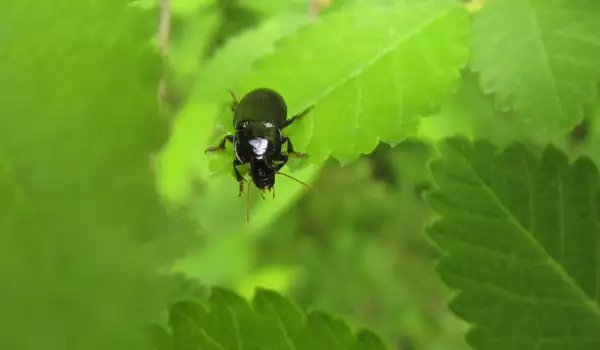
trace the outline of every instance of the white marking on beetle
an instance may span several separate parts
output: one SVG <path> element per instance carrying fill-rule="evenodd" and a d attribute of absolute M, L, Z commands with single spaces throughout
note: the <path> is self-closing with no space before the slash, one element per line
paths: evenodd
<path fill-rule="evenodd" d="M 253 148 L 255 154 L 261 156 L 259 155 L 264 155 L 266 151 L 268 146 L 268 142 L 266 139 L 262 138 L 254 138 L 249 140 L 249 143 Z"/>

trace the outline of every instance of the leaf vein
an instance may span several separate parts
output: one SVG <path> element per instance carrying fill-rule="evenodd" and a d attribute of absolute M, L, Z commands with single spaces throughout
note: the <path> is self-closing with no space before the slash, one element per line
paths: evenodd
<path fill-rule="evenodd" d="M 565 244 L 567 244 L 566 239 L 566 226 L 565 222 L 566 218 L 566 209 L 564 189 L 565 184 L 564 183 L 565 180 L 563 174 L 559 171 L 557 171 L 558 179 L 558 184 L 557 188 L 558 194 L 558 216 L 559 222 L 558 253 L 558 259 L 562 264 L 565 260 Z"/>
<path fill-rule="evenodd" d="M 488 254 L 494 255 L 502 259 L 506 260 L 510 262 L 521 264 L 531 267 L 540 267 L 549 266 L 546 260 L 541 262 L 533 260 L 528 260 L 514 255 L 510 255 L 504 252 L 490 248 L 490 247 L 479 244 L 462 239 L 457 236 L 454 236 L 455 244 L 461 245 L 467 250 L 471 249 L 474 250 L 479 250 Z"/>
<path fill-rule="evenodd" d="M 267 299 L 266 301 L 269 305 L 275 312 L 273 313 L 276 315 L 278 328 L 283 332 L 283 334 L 286 344 L 287 345 L 289 349 L 295 350 L 296 349 L 294 344 L 289 334 L 281 316 L 277 309 L 276 305 L 274 305 L 271 301 Z"/>
<path fill-rule="evenodd" d="M 238 350 L 242 350 L 243 346 L 241 336 L 240 325 L 238 320 L 230 305 L 226 305 L 227 312 L 228 312 L 231 317 L 236 339 L 237 347 Z"/>
<path fill-rule="evenodd" d="M 552 305 L 563 306 L 575 309 L 580 309 L 587 310 L 586 305 L 564 298 L 554 298 L 532 294 L 530 295 L 520 294 L 514 291 L 510 290 L 494 281 L 484 281 L 462 274 L 454 273 L 472 284 L 477 285 L 482 289 L 486 289 L 500 294 L 506 298 L 532 305 L 539 305 L 543 303 Z"/>
<path fill-rule="evenodd" d="M 531 15 L 531 20 L 534 27 L 534 34 L 539 40 L 540 46 L 540 51 L 542 56 L 542 60 L 547 71 L 546 72 L 550 78 L 550 83 L 561 113 L 561 116 L 565 116 L 565 112 L 564 108 L 563 103 L 559 94 L 557 84 L 556 77 L 554 76 L 552 68 L 546 48 L 543 33 L 540 26 L 539 21 L 535 14 L 535 10 L 531 0 L 527 0 L 526 2 L 529 7 L 529 12 Z"/>
<path fill-rule="evenodd" d="M 535 250 L 547 259 L 552 270 L 554 270 L 566 283 L 572 287 L 576 295 L 580 298 L 581 302 L 585 305 L 600 319 L 600 308 L 596 303 L 589 299 L 589 297 L 573 279 L 566 273 L 565 269 L 556 262 L 548 252 L 537 240 L 533 238 L 532 234 L 527 230 L 504 204 L 500 198 L 496 194 L 493 189 L 486 184 L 481 176 L 470 162 L 470 159 L 464 154 L 462 150 L 455 148 L 462 156 L 471 169 L 479 178 L 482 184 L 482 187 L 488 195 L 507 217 L 510 222 L 515 225 L 517 229 L 531 245 Z"/>

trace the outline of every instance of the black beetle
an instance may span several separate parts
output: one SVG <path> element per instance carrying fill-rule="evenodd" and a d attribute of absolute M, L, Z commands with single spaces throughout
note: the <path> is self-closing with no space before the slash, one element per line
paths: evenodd
<path fill-rule="evenodd" d="M 208 148 L 204 153 L 224 150 L 227 140 L 233 144 L 235 157 L 233 161 L 233 168 L 235 176 L 239 184 L 239 197 L 243 192 L 243 186 L 244 180 L 237 167 L 244 164 L 248 164 L 249 174 L 257 188 L 263 193 L 267 190 L 272 190 L 275 183 L 275 174 L 280 174 L 291 178 L 306 186 L 306 184 L 286 174 L 280 173 L 279 170 L 287 163 L 289 155 L 300 157 L 307 157 L 305 153 L 294 152 L 291 140 L 282 134 L 282 130 L 309 112 L 313 106 L 287 119 L 287 106 L 282 96 L 274 90 L 266 88 L 258 88 L 247 93 L 239 102 L 233 92 L 229 91 L 232 98 L 231 110 L 234 114 L 233 123 L 235 134 L 227 134 L 217 146 Z M 283 146 L 287 143 L 286 152 L 283 152 Z"/>

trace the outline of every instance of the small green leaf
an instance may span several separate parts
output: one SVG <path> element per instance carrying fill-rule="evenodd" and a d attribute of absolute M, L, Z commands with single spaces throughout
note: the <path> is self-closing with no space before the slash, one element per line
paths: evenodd
<path fill-rule="evenodd" d="M 173 331 L 174 346 L 174 350 L 223 350 L 227 349 L 209 337 L 201 327 L 190 317 L 182 315 L 178 323 L 172 327 Z"/>
<path fill-rule="evenodd" d="M 600 265 L 598 251 L 600 244 L 600 199 L 598 171 L 590 160 L 582 157 L 570 165 L 564 154 L 549 145 L 540 159 L 518 143 L 501 152 L 488 142 L 470 143 L 462 138 L 452 138 L 440 143 L 441 158 L 430 164 L 438 188 L 427 199 L 442 218 L 430 227 L 429 234 L 445 253 L 439 264 L 439 273 L 448 285 L 461 291 L 451 306 L 455 313 L 475 325 L 467 338 L 476 349 L 600 349 Z"/>
<path fill-rule="evenodd" d="M 315 109 L 299 122 L 290 127 L 288 134 L 293 139 L 297 149 L 308 152 L 310 161 L 320 163 L 330 155 L 343 162 L 353 161 L 361 154 L 371 152 L 380 140 L 395 144 L 417 130 L 420 114 L 434 107 L 458 82 L 460 69 L 466 62 L 468 55 L 468 38 L 469 24 L 467 12 L 460 4 L 425 0 L 416 4 L 398 3 L 387 5 L 376 2 L 361 3 L 323 16 L 314 24 L 304 27 L 281 42 L 274 54 L 259 60 L 255 70 L 242 78 L 235 89 L 240 95 L 260 86 L 273 88 L 281 93 L 288 104 L 291 115 L 315 104 Z"/>
<path fill-rule="evenodd" d="M 314 311 L 308 315 L 306 333 L 303 339 L 302 350 L 317 349 L 329 349 L 334 350 L 353 349 L 355 340 L 350 330 L 347 325 L 322 312 Z"/>
<path fill-rule="evenodd" d="M 274 42 L 294 32 L 308 21 L 305 15 L 284 12 L 270 18 L 255 29 L 250 29 L 231 39 L 210 59 L 199 73 L 197 79 L 197 85 L 193 93 L 196 99 L 203 101 L 231 103 L 231 99 L 228 90 L 233 88 L 240 75 L 248 74 L 253 63 L 262 56 L 272 53 L 275 49 Z M 232 120 L 228 118 L 223 126 L 228 130 L 232 129 Z M 231 118 L 231 113 L 226 113 L 227 117 Z"/>
<path fill-rule="evenodd" d="M 149 339 L 151 345 L 154 350 L 173 350 L 172 344 L 173 340 L 172 341 L 172 336 L 166 329 L 159 325 L 155 324 L 148 324 L 145 330 L 147 335 L 148 335 Z"/>
<path fill-rule="evenodd" d="M 188 301 L 179 301 L 171 306 L 169 310 L 169 323 L 173 328 L 178 324 L 183 323 L 188 318 L 192 320 L 200 327 L 204 327 L 206 324 L 208 318 L 208 314 L 204 307 L 200 304 L 196 302 Z"/>
<path fill-rule="evenodd" d="M 385 346 L 381 338 L 371 331 L 363 329 L 358 332 L 357 337 L 357 341 L 355 349 L 368 350 L 385 350 Z"/>
<path fill-rule="evenodd" d="M 242 350 L 248 347 L 248 342 L 253 341 L 252 337 L 253 331 L 256 326 L 255 321 L 255 316 L 246 300 L 231 291 L 219 288 L 213 288 L 209 305 L 210 309 L 209 314 L 209 319 L 207 325 L 207 334 L 213 339 L 221 344 L 226 348 L 232 350 Z"/>
<path fill-rule="evenodd" d="M 254 297 L 253 306 L 256 313 L 261 316 L 261 327 L 264 332 L 272 334 L 271 339 L 268 339 L 269 343 L 269 348 L 295 350 L 294 344 L 298 341 L 302 334 L 304 327 L 304 316 L 298 308 L 298 307 L 277 293 L 264 289 L 258 289 Z"/>
<path fill-rule="evenodd" d="M 486 93 L 494 93 L 499 104 L 519 112 L 523 122 L 536 129 L 542 129 L 562 135 L 582 120 L 584 104 L 590 103 L 593 96 L 593 87 L 600 77 L 600 2 L 595 0 L 498 0 L 489 2 L 474 15 L 472 42 L 472 68 L 481 74 L 481 83 Z"/>
<path fill-rule="evenodd" d="M 185 300 L 174 303 L 169 310 L 169 321 L 173 334 L 173 338 L 174 350 L 212 349 L 217 350 L 224 349 L 216 342 L 205 333 L 204 329 L 209 321 L 208 313 L 202 304 L 194 301 Z"/>
<path fill-rule="evenodd" d="M 262 289 L 257 290 L 251 308 L 245 299 L 225 289 L 213 288 L 209 303 L 209 317 L 203 327 L 192 320 L 197 311 L 194 306 L 195 302 L 186 302 L 170 309 L 171 313 L 175 312 L 179 315 L 170 319 L 178 320 L 173 329 L 174 344 L 181 344 L 175 349 L 239 349 L 250 350 L 254 349 L 303 350 L 386 350 L 378 336 L 369 331 L 361 330 L 357 337 L 343 321 L 321 312 L 311 312 L 308 317 L 295 305 L 274 291 Z"/>

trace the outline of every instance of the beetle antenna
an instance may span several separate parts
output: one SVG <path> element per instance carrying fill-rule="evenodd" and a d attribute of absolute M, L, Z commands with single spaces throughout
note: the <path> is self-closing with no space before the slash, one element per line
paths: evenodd
<path fill-rule="evenodd" d="M 248 186 L 247 192 L 247 196 L 246 221 L 249 222 L 250 220 L 250 198 L 251 186 Z"/>
<path fill-rule="evenodd" d="M 306 187 L 314 190 L 315 188 L 300 180 L 292 176 L 285 173 L 279 172 L 276 173 L 279 174 L 280 174 L 293 180 L 301 184 Z"/>

